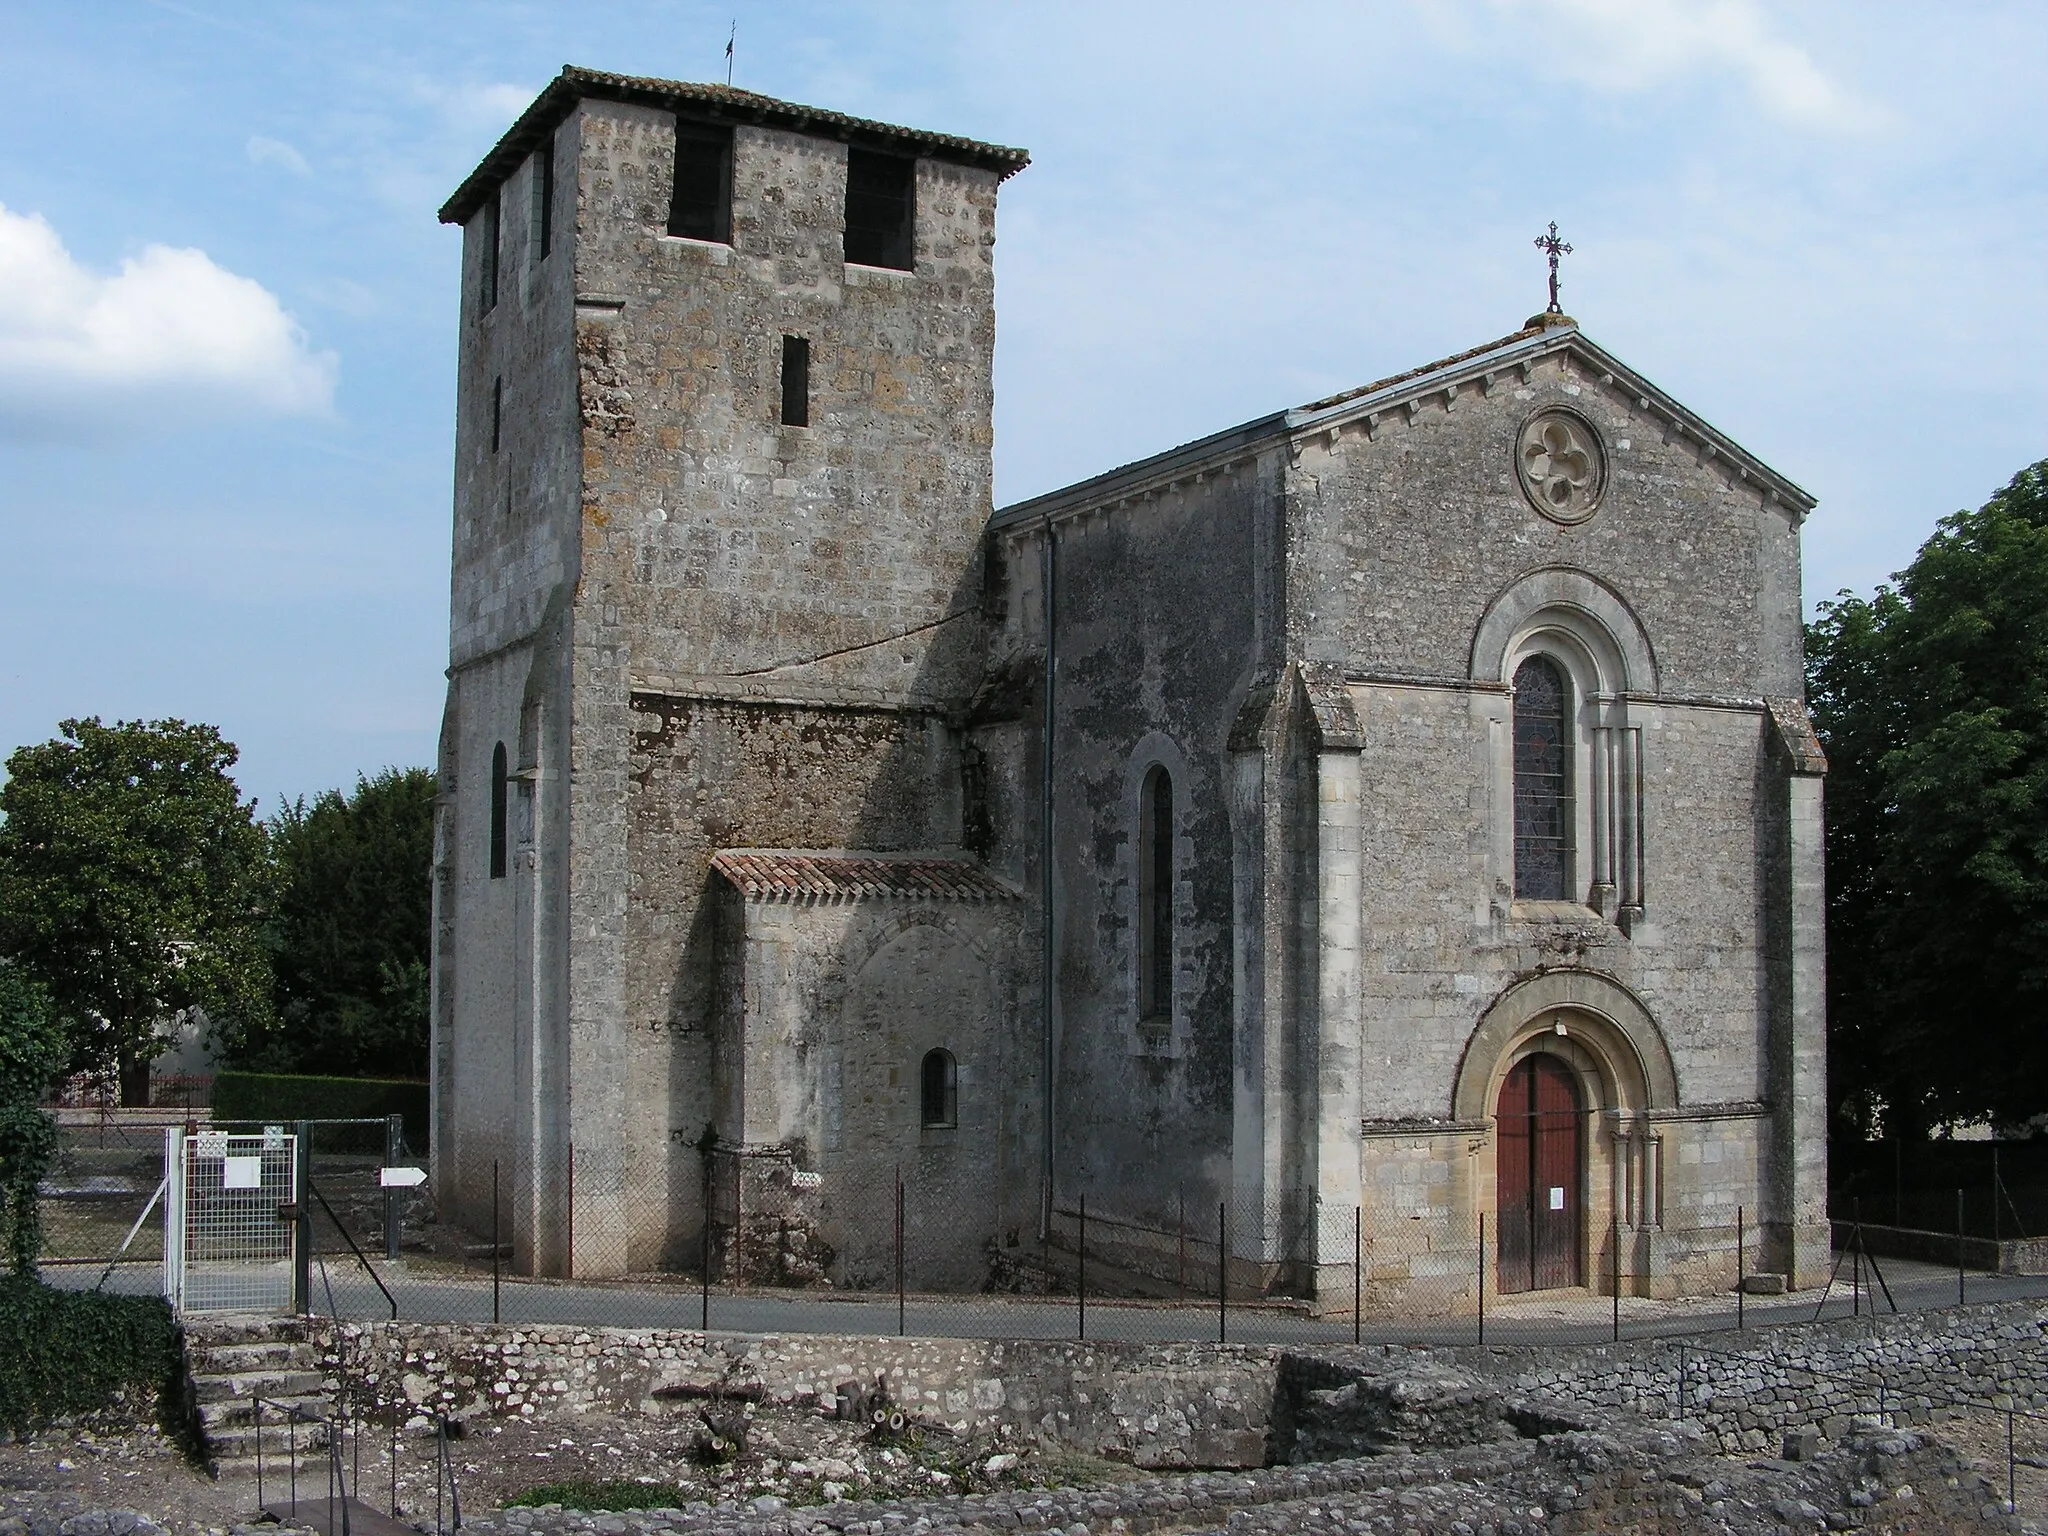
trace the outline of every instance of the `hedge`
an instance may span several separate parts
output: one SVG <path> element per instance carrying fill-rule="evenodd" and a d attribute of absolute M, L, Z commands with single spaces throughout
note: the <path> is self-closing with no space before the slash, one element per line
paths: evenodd
<path fill-rule="evenodd" d="M 402 1114 L 407 1145 L 411 1154 L 424 1154 L 428 1146 L 428 1084 L 405 1080 L 363 1079 L 222 1071 L 214 1078 L 211 1101 L 214 1122 L 284 1123 L 301 1120 L 376 1118 Z M 367 1126 L 350 1130 L 338 1127 L 316 1130 L 316 1145 L 323 1150 L 383 1151 L 383 1133 Z"/>
<path fill-rule="evenodd" d="M 117 1410 L 129 1418 L 143 1417 L 136 1397 L 146 1393 L 156 1418 L 175 1434 L 185 1431 L 182 1339 L 170 1309 L 162 1298 L 58 1290 L 26 1277 L 0 1278 L 0 1429 L 25 1435 L 60 1419 Z"/>

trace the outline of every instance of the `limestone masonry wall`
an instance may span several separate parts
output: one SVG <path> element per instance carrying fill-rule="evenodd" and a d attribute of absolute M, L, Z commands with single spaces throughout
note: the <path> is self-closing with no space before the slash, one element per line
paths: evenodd
<path fill-rule="evenodd" d="M 1786 1432 L 1813 1426 L 1831 1442 L 1844 1439 L 1856 1418 L 1885 1413 L 1896 1424 L 1937 1422 L 1956 1401 L 2048 1411 L 2048 1303 L 2028 1301 L 1675 1340 L 1548 1348 L 1423 1348 L 1395 1345 L 1296 1351 L 1276 1346 L 877 1338 L 822 1335 L 708 1336 L 696 1331 L 387 1323 L 341 1325 L 351 1366 L 419 1409 L 459 1417 L 523 1417 L 680 1411 L 655 1393 L 669 1387 L 752 1386 L 785 1403 L 831 1394 L 840 1382 L 886 1376 L 892 1396 L 913 1411 L 962 1430 L 1011 1429 L 1054 1444 L 1151 1467 L 1263 1465 L 1281 1391 L 1433 1359 L 1453 1362 L 1495 1380 L 1513 1403 L 1601 1420 L 1617 1412 L 1688 1422 L 1719 1455 L 1777 1454 Z M 1682 1416 L 1677 1395 L 1682 1354 L 1686 1389 Z"/>

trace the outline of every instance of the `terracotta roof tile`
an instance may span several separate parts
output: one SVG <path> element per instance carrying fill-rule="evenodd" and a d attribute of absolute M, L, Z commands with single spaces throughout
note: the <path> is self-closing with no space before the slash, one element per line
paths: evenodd
<path fill-rule="evenodd" d="M 710 867 L 749 899 L 770 901 L 888 899 L 951 901 L 1015 901 L 1019 893 L 981 866 L 965 859 L 793 850 L 725 849 L 713 854 Z"/>

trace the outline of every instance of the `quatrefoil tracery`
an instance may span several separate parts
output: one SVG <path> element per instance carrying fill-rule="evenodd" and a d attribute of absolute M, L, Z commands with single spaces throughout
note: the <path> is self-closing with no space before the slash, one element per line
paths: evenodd
<path fill-rule="evenodd" d="M 1603 489 L 1604 466 L 1600 443 L 1590 424 L 1570 413 L 1554 409 L 1540 412 L 1524 424 L 1518 443 L 1517 466 L 1523 488 L 1538 509 L 1559 522 L 1577 522 L 1593 514 Z"/>

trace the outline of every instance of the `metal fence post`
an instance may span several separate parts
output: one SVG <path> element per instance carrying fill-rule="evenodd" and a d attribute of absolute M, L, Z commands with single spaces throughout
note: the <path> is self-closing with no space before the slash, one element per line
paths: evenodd
<path fill-rule="evenodd" d="M 1957 1276 L 1958 1280 L 1958 1306 L 1966 1304 L 1966 1277 L 1965 1270 L 1966 1252 L 1964 1230 L 1964 1190 L 1959 1187 L 1956 1191 Z"/>
<path fill-rule="evenodd" d="M 2008 1479 L 2008 1495 L 2006 1507 L 2008 1513 L 2016 1513 L 2016 1463 L 2014 1433 L 2015 1411 L 2009 1407 L 2006 1412 Z"/>
<path fill-rule="evenodd" d="M 708 1334 L 709 1326 L 712 1243 L 712 1228 L 710 1202 L 711 1182 L 709 1171 L 709 1159 L 707 1153 L 700 1227 L 700 1330 Z"/>
<path fill-rule="evenodd" d="M 1219 1287 L 1219 1343 L 1227 1343 L 1228 1284 L 1227 1201 L 1219 1201 L 1218 1213 Z"/>
<path fill-rule="evenodd" d="M 1991 1144 L 1992 1177 L 1991 1181 L 1992 1237 L 1994 1248 L 2002 1241 L 2000 1198 L 2002 1190 L 2002 1181 L 1999 1170 L 1999 1143 L 1994 1139 Z M 1995 1273 L 1999 1269 L 1998 1256 L 1994 1250 L 1993 1268 Z"/>
<path fill-rule="evenodd" d="M 1611 1212 L 1612 1278 L 1612 1298 L 1611 1337 L 1614 1342 L 1618 1342 L 1620 1337 L 1621 1265 L 1622 1258 L 1620 1241 L 1619 1216 L 1618 1210 Z"/>
<path fill-rule="evenodd" d="M 386 1235 L 386 1259 L 395 1263 L 400 1257 L 399 1210 L 400 1191 L 395 1186 L 386 1186 L 384 1190 L 384 1216 Z M 398 1114 L 387 1116 L 385 1162 L 387 1167 L 396 1164 L 403 1155 L 403 1116 Z"/>
<path fill-rule="evenodd" d="M 1478 1297 L 1478 1343 L 1483 1346 L 1485 1342 L 1486 1302 L 1486 1258 L 1485 1217 L 1482 1212 L 1478 1218 L 1478 1242 L 1477 1265 Z"/>
<path fill-rule="evenodd" d="M 906 1332 L 906 1283 L 904 1257 L 904 1188 L 899 1166 L 895 1181 L 894 1248 L 898 1306 L 898 1335 L 903 1336 Z"/>
<path fill-rule="evenodd" d="M 1087 1230 L 1086 1194 L 1079 1196 L 1078 1212 L 1077 1270 L 1076 1281 L 1077 1305 L 1077 1337 L 1082 1340 L 1086 1339 L 1085 1273 Z"/>
<path fill-rule="evenodd" d="M 566 1148 L 565 1242 L 563 1277 L 573 1279 L 575 1274 L 575 1211 L 576 1205 L 575 1182 L 575 1146 L 571 1141 Z"/>
<path fill-rule="evenodd" d="M 491 1254 L 492 1282 L 493 1324 L 501 1322 L 501 1303 L 500 1162 L 494 1158 L 492 1167 Z"/>
<path fill-rule="evenodd" d="M 1353 1315 L 1352 1332 L 1354 1345 L 1361 1343 L 1362 1283 L 1362 1205 L 1354 1208 L 1354 1258 Z"/>
<path fill-rule="evenodd" d="M 1736 1267 L 1737 1271 L 1737 1318 L 1738 1330 L 1746 1328 L 1745 1311 L 1745 1208 L 1738 1205 L 1737 1223 Z"/>
<path fill-rule="evenodd" d="M 310 1185 L 311 1145 L 311 1122 L 301 1119 L 295 1126 L 295 1145 L 293 1201 L 296 1208 L 293 1265 L 293 1311 L 302 1316 L 312 1314 L 310 1282 L 313 1231 Z"/>

